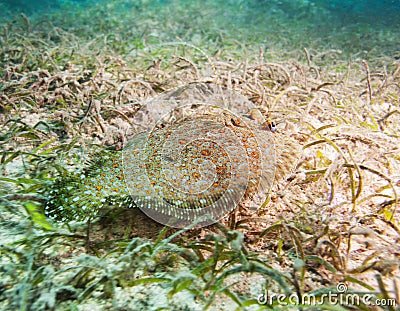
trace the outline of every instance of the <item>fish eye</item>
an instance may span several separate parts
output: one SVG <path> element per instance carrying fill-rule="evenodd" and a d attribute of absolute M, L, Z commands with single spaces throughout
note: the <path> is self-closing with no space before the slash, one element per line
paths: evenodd
<path fill-rule="evenodd" d="M 276 132 L 277 130 L 276 124 L 272 121 L 269 121 L 268 124 L 269 129 L 273 132 Z"/>

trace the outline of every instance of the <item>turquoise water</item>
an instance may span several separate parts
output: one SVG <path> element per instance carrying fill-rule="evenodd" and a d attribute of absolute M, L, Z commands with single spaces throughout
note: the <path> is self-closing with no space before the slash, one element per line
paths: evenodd
<path fill-rule="evenodd" d="M 185 37 L 188 31 L 194 32 L 210 41 L 210 26 L 214 29 L 214 36 L 218 36 L 218 31 L 224 32 L 241 43 L 255 42 L 286 51 L 304 47 L 318 49 L 339 49 L 351 54 L 366 53 L 370 51 L 399 58 L 400 0 L 363 1 L 315 0 L 214 0 L 197 1 L 191 0 L 119 0 L 115 1 L 71 0 L 67 1 L 35 0 L 28 1 L 20 0 L 2 0 L 0 4 L 0 10 L 3 22 L 14 23 L 22 13 L 31 18 L 50 21 L 52 25 L 73 32 L 84 26 L 86 31 L 76 33 L 86 37 L 98 34 L 113 33 L 125 41 L 138 42 L 149 33 L 154 33 L 152 27 L 157 28 L 158 41 L 163 42 L 173 41 L 177 39 L 196 43 L 193 37 Z M 85 12 L 94 8 L 93 14 Z M 149 12 L 156 13 L 150 17 Z M 156 16 L 159 10 L 160 16 Z M 198 23 L 201 18 L 202 23 Z"/>
<path fill-rule="evenodd" d="M 394 24 L 400 25 L 400 0 L 375 0 L 371 1 L 361 0 L 356 1 L 324 0 L 282 0 L 278 1 L 272 0 L 251 0 L 247 1 L 237 0 L 235 1 L 227 1 L 232 3 L 232 6 L 247 6 L 259 10 L 267 10 L 280 9 L 290 15 L 296 13 L 300 10 L 307 14 L 307 12 L 312 16 L 312 11 L 318 8 L 328 11 L 336 20 L 346 21 L 350 23 L 357 22 L 381 23 L 393 25 Z M 60 9 L 61 4 L 65 10 L 65 4 L 72 3 L 95 4 L 103 1 L 77 0 L 64 1 L 40 0 L 2 0 L 0 4 L 3 4 L 3 12 L 12 13 L 22 12 L 26 14 L 37 13 Z M 135 5 L 140 5 L 144 2 L 148 3 L 152 3 L 156 6 L 165 5 L 169 5 L 174 1 L 166 0 L 145 1 L 137 0 L 123 1 L 126 3 L 131 3 Z M 192 2 L 189 0 L 185 2 Z"/>

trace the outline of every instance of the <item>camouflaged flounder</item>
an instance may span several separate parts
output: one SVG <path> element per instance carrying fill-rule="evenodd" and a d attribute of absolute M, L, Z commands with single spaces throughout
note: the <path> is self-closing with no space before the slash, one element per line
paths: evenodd
<path fill-rule="evenodd" d="M 78 172 L 68 174 L 58 179 L 52 187 L 45 211 L 50 218 L 63 221 L 92 219 L 104 207 L 116 206 L 129 208 L 138 206 L 156 214 L 189 220 L 206 212 L 217 219 L 233 209 L 242 198 L 249 200 L 265 196 L 272 185 L 275 175 L 281 177 L 293 164 L 296 157 L 286 156 L 294 154 L 287 147 L 282 139 L 278 140 L 279 151 L 275 151 L 275 138 L 259 112 L 241 96 L 221 90 L 218 86 L 198 83 L 176 89 L 160 96 L 149 107 L 137 113 L 147 131 L 133 137 L 123 151 L 104 150 L 93 155 L 90 161 Z M 174 113 L 166 114 L 165 102 L 169 103 L 166 109 L 171 109 L 171 100 Z M 282 159 L 282 155 L 290 160 Z"/>

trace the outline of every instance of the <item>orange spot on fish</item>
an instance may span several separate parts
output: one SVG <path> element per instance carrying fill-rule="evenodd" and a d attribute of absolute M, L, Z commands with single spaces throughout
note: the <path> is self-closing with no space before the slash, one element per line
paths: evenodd
<path fill-rule="evenodd" d="M 259 159 L 259 154 L 257 152 L 253 151 L 252 153 L 251 151 L 251 156 L 254 158 Z"/>
<path fill-rule="evenodd" d="M 204 149 L 201 151 L 201 154 L 204 156 L 209 156 L 211 154 L 210 150 Z"/>

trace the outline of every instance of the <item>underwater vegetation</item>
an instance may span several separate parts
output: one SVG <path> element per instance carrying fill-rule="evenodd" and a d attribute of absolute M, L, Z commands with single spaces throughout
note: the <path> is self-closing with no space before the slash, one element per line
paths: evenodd
<path fill-rule="evenodd" d="M 348 304 L 336 304 L 326 300 L 319 305 L 302 304 L 289 307 L 315 310 L 398 310 L 400 276 L 399 263 L 400 119 L 400 97 L 399 28 L 393 25 L 331 23 L 333 19 L 324 20 L 331 9 L 327 2 L 316 3 L 293 1 L 271 1 L 270 10 L 254 10 L 267 4 L 263 1 L 160 1 L 158 6 L 151 1 L 133 1 L 117 0 L 86 3 L 58 2 L 61 9 L 21 15 L 19 9 L 1 21 L 0 50 L 0 310 L 280 310 L 290 308 L 277 300 L 265 302 L 266 293 L 301 296 L 308 294 L 323 299 L 324 295 L 346 291 L 352 297 L 370 296 L 372 303 L 354 299 Z M 110 182 L 109 176 L 119 181 L 116 155 L 134 135 L 137 113 L 147 102 L 194 85 L 215 85 L 240 95 L 253 105 L 263 116 L 275 124 L 272 134 L 263 122 L 259 130 L 274 137 L 277 175 L 263 197 L 247 198 L 216 224 L 202 228 L 189 226 L 180 230 L 159 224 L 136 208 L 129 208 L 131 196 L 120 195 L 124 183 Z M 91 216 L 81 204 L 76 210 L 66 203 L 88 190 L 94 204 Z M 166 137 L 168 123 L 180 119 L 177 114 L 159 124 L 159 136 Z M 241 127 L 238 118 L 224 118 L 224 128 Z M 219 175 L 227 178 L 230 167 L 215 160 Z M 172 193 L 165 201 L 178 205 L 182 203 Z M 240 120 L 253 119 L 251 112 L 244 112 Z M 260 156 L 249 147 L 244 147 L 254 159 Z M 97 209 L 103 198 L 110 208 Z M 105 195 L 96 192 L 100 186 L 108 187 Z M 64 203 L 48 205 L 52 199 Z M 200 149 L 208 157 L 210 149 Z M 149 168 L 157 180 L 158 172 Z M 201 202 L 201 197 L 188 204 Z"/>

